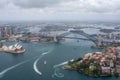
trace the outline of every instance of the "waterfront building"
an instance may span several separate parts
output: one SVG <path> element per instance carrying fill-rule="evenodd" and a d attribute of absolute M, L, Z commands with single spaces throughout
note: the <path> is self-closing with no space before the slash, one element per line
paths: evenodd
<path fill-rule="evenodd" d="M 108 73 L 109 74 L 111 70 L 110 71 L 110 67 L 103 67 L 102 65 L 101 69 L 102 67 L 102 73 Z"/>
<path fill-rule="evenodd" d="M 114 65 L 113 60 L 110 60 L 110 66 L 111 68 L 115 66 Z"/>
<path fill-rule="evenodd" d="M 120 65 L 116 65 L 116 72 L 120 74 Z"/>

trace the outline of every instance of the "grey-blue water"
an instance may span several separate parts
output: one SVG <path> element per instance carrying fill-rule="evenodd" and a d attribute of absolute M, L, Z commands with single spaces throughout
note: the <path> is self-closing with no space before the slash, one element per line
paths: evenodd
<path fill-rule="evenodd" d="M 89 41 L 75 40 L 65 40 L 67 41 L 58 44 L 52 43 L 24 43 L 20 42 L 26 49 L 27 51 L 23 54 L 15 55 L 2 52 L 0 52 L 0 80 L 120 80 L 120 77 L 116 78 L 117 77 L 113 77 L 95 78 L 89 77 L 79 73 L 75 71 L 70 71 L 62 69 L 63 66 L 62 65 L 55 68 L 54 67 L 55 65 L 59 65 L 59 64 L 63 63 L 72 59 L 76 59 L 83 56 L 85 54 L 89 52 L 104 51 L 100 49 L 91 49 L 90 47 L 93 43 Z M 12 44 L 15 42 L 7 42 L 4 44 Z M 46 64 L 44 64 L 44 61 L 46 61 Z M 40 75 L 41 74 L 43 75 Z"/>

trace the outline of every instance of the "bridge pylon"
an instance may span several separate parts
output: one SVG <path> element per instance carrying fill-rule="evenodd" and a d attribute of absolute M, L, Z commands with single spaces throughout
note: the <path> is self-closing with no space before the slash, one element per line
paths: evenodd
<path fill-rule="evenodd" d="M 57 39 L 57 34 L 55 33 L 53 37 L 54 42 L 59 42 L 58 37 Z"/>
<path fill-rule="evenodd" d="M 101 35 L 99 33 L 98 35 L 98 46 L 102 46 L 103 44 L 102 43 L 103 39 Z"/>

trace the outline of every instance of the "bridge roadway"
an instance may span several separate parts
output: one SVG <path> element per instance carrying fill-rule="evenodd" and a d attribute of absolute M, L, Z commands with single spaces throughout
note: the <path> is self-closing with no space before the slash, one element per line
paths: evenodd
<path fill-rule="evenodd" d="M 88 40 L 90 39 L 83 38 L 71 37 L 61 36 L 63 37 L 59 36 L 61 37 L 57 36 L 56 38 L 59 39 L 64 38 L 75 39 Z M 53 36 L 41 36 L 39 37 L 46 38 L 55 38 Z"/>
<path fill-rule="evenodd" d="M 60 37 L 63 38 L 74 39 L 86 40 L 91 41 L 89 39 L 83 38 L 71 37 Z"/>

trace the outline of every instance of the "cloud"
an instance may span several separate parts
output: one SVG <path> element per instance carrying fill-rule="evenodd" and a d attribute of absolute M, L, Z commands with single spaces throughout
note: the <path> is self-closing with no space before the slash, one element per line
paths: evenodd
<path fill-rule="evenodd" d="M 0 8 L 2 8 L 8 4 L 10 2 L 7 0 L 0 0 Z"/>
<path fill-rule="evenodd" d="M 9 3 L 11 3 L 18 7 L 20 7 L 24 9 L 29 9 L 33 8 L 42 9 L 47 9 L 45 8 L 52 10 L 50 9 L 54 10 L 59 11 L 59 10 L 65 12 L 74 12 L 72 11 L 79 12 L 91 12 L 100 13 L 104 13 L 119 12 L 120 10 L 120 0 L 0 0 L 0 7 L 2 7 L 8 4 Z"/>
<path fill-rule="evenodd" d="M 85 0 L 84 2 L 83 0 L 83 5 L 85 9 L 92 12 L 103 13 L 109 12 L 113 12 L 116 11 L 114 12 L 119 11 L 120 5 L 120 0 Z"/>
<path fill-rule="evenodd" d="M 90 20 L 94 18 L 96 21 L 96 19 L 103 20 L 115 20 L 120 19 L 120 0 L 0 0 L 0 18 L 5 19 L 24 19 L 22 20 L 26 19 L 30 20 L 31 19 L 42 19 L 40 20 L 47 19 L 64 19 L 69 20 L 74 18 L 75 19 L 88 20 L 88 19 Z"/>
<path fill-rule="evenodd" d="M 13 3 L 17 6 L 24 8 L 41 8 L 50 7 L 56 5 L 57 5 L 62 2 L 71 1 L 69 0 L 13 0 Z"/>
<path fill-rule="evenodd" d="M 120 0 L 73 0 L 75 1 L 70 1 L 66 3 L 61 3 L 61 4 L 57 6 L 58 9 L 55 10 L 59 10 L 59 9 L 64 11 L 67 12 L 73 12 L 73 11 L 81 13 L 79 12 L 85 12 L 92 13 L 90 12 L 97 13 L 111 13 L 120 12 Z M 56 7 L 52 7 L 55 8 L 56 8 Z"/>

